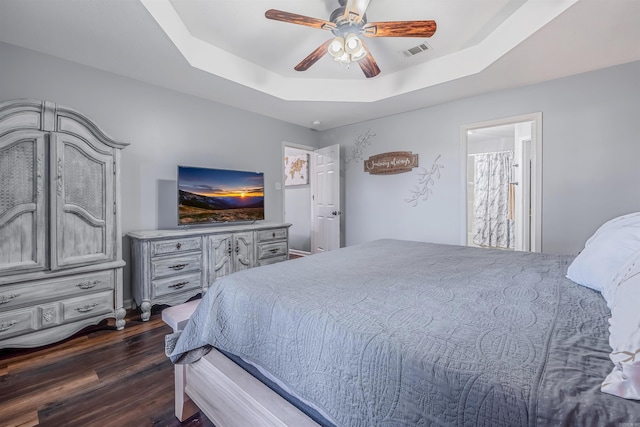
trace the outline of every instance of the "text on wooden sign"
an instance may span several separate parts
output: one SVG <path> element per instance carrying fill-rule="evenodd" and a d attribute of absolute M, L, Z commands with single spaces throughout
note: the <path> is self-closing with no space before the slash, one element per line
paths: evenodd
<path fill-rule="evenodd" d="M 406 151 L 398 151 L 396 152 L 391 152 L 374 155 L 364 162 L 364 171 L 373 174 L 397 174 L 412 171 L 410 170 L 418 166 L 418 154 L 414 154 Z"/>

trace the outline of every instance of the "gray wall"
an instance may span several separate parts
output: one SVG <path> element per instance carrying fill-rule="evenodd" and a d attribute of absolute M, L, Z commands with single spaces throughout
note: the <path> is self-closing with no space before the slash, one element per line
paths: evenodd
<path fill-rule="evenodd" d="M 385 176 L 364 174 L 362 161 L 350 163 L 343 172 L 343 205 L 345 241 L 349 245 L 384 237 L 390 237 L 456 244 L 461 243 L 462 214 L 461 155 L 460 130 L 462 125 L 537 112 L 543 112 L 542 251 L 552 253 L 577 253 L 596 228 L 608 219 L 626 213 L 640 210 L 640 62 L 623 65 L 516 89 L 501 91 L 424 109 L 321 132 L 321 146 L 341 143 L 343 159 L 354 148 L 357 137 L 368 130 L 374 135 L 362 153 L 365 160 L 371 155 L 393 151 L 411 151 L 420 155 L 420 167 L 430 169 L 437 155 L 441 155 L 441 177 L 435 180 L 428 201 L 422 201 L 415 207 L 405 201 L 418 183 L 417 172 Z"/>
<path fill-rule="evenodd" d="M 276 182 L 282 184 L 282 140 L 294 141 L 314 147 L 318 139 L 317 133 L 305 128 L 147 84 L 10 45 L 0 43 L 0 99 L 29 98 L 49 100 L 80 111 L 93 119 L 109 136 L 132 143 L 122 152 L 122 212 L 123 232 L 171 226 L 175 226 L 176 208 L 175 178 L 177 164 L 197 166 L 263 171 L 265 175 L 265 215 L 267 220 L 283 221 L 283 190 L 276 190 Z M 125 273 L 125 300 L 131 296 L 127 269 Z M 128 240 L 124 240 L 125 261 L 129 262 Z"/>

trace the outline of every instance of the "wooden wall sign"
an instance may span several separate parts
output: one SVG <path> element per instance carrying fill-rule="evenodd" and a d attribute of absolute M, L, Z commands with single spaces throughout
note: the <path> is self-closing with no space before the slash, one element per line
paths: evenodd
<path fill-rule="evenodd" d="M 364 171 L 373 174 L 397 174 L 411 171 L 412 168 L 418 167 L 418 154 L 414 154 L 410 152 L 402 151 L 392 152 L 384 153 L 372 156 L 364 162 Z"/>

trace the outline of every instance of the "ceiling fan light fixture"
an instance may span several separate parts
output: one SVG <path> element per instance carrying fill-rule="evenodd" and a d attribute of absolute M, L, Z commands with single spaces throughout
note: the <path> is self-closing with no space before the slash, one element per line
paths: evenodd
<path fill-rule="evenodd" d="M 367 57 L 367 51 L 363 49 L 360 50 L 352 55 L 351 56 L 351 60 L 355 62 L 359 61 L 365 57 L 366 55 Z"/>
<path fill-rule="evenodd" d="M 346 53 L 343 53 L 343 54 L 339 56 L 335 56 L 334 59 L 337 62 L 343 64 L 349 64 L 351 61 L 350 55 Z"/>
<path fill-rule="evenodd" d="M 344 40 L 344 48 L 346 52 L 352 55 L 362 49 L 362 43 L 360 39 L 353 33 L 348 33 Z"/>
<path fill-rule="evenodd" d="M 348 33 L 344 38 L 341 36 L 337 36 L 332 40 L 327 49 L 329 53 L 334 59 L 337 62 L 344 64 L 348 64 L 353 61 L 358 61 L 364 58 L 368 54 L 361 40 L 353 33 Z"/>
<path fill-rule="evenodd" d="M 362 45 L 361 48 L 357 51 L 351 54 L 351 60 L 356 62 L 362 59 L 367 56 L 367 52 L 365 48 Z"/>
<path fill-rule="evenodd" d="M 345 53 L 345 48 L 344 40 L 341 36 L 336 36 L 333 41 L 329 44 L 328 49 L 329 54 L 337 60 L 342 57 Z"/>

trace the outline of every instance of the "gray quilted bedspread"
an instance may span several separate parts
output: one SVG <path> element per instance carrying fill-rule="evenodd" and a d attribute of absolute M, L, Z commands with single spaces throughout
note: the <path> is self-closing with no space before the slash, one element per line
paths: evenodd
<path fill-rule="evenodd" d="M 600 384 L 612 367 L 608 354 L 608 310 L 601 294 L 577 285 L 564 278 L 570 257 L 519 252 L 512 252 L 393 240 L 382 240 L 236 273 L 218 281 L 213 285 L 177 341 L 172 360 L 199 353 L 192 350 L 211 345 L 259 365 L 338 426 L 548 426 L 571 425 L 581 426 L 640 425 L 640 402 L 623 399 L 599 392 Z"/>

